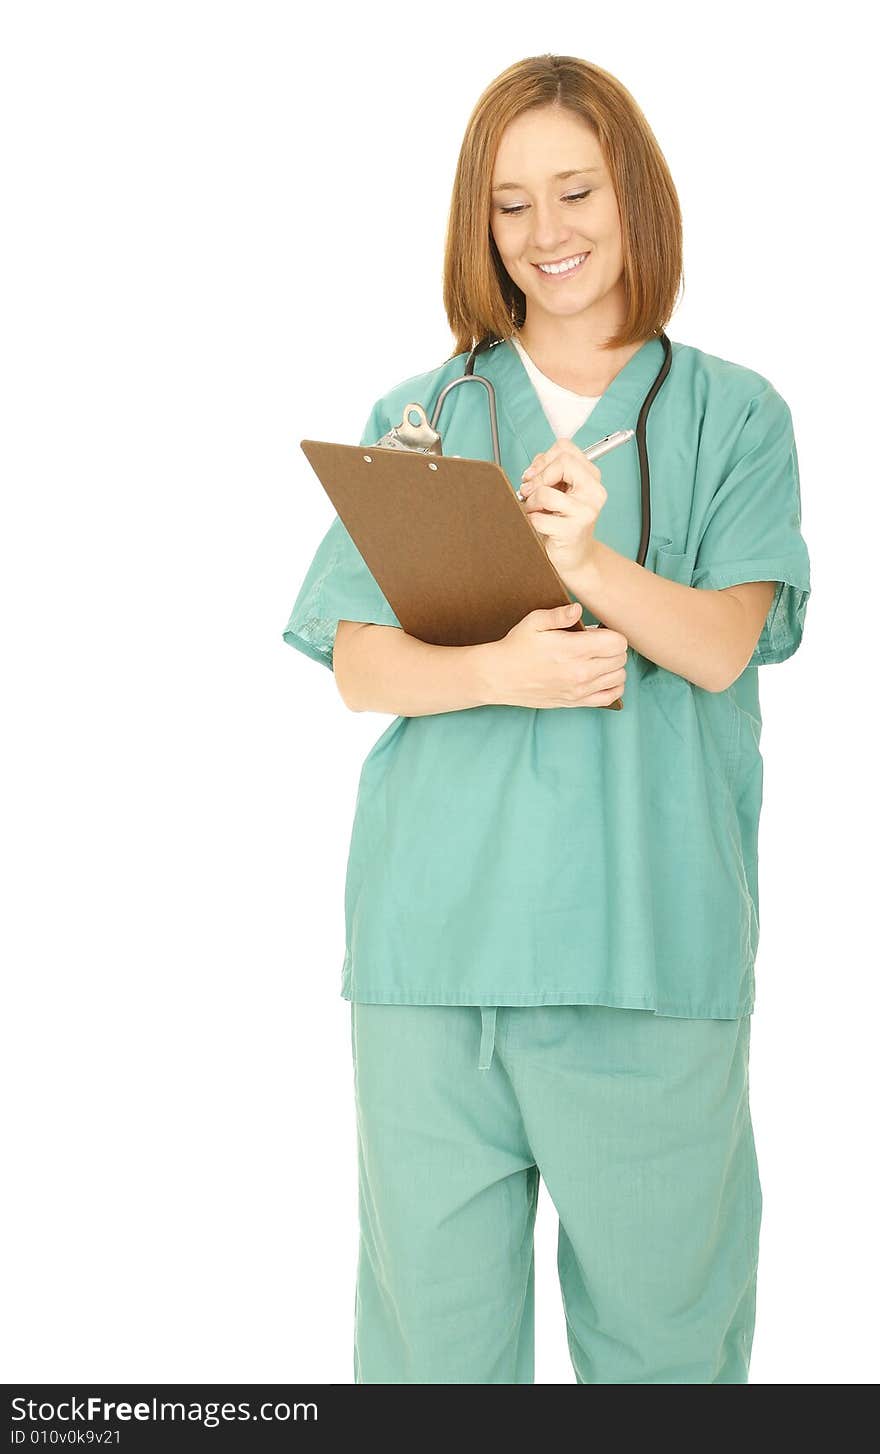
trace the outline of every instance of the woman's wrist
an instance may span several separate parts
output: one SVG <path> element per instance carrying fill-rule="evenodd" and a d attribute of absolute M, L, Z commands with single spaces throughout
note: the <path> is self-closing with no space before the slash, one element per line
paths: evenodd
<path fill-rule="evenodd" d="M 483 643 L 467 648 L 471 653 L 474 695 L 478 698 L 478 705 L 496 705 L 505 703 L 504 642 L 503 638 L 498 641 Z"/>

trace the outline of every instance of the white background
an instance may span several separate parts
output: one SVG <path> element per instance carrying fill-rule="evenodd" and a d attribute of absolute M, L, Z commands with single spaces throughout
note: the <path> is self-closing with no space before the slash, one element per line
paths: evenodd
<path fill-rule="evenodd" d="M 877 310 L 873 77 L 862 6 L 636 4 L 559 9 L 512 2 L 498 25 L 492 7 L 375 5 L 360 11 L 277 3 L 6 4 L 1 47 L 3 480 L 3 1022 L 5 1379 L 349 1382 L 358 1229 L 349 1006 L 340 998 L 345 864 L 360 763 L 391 718 L 346 711 L 330 673 L 282 643 L 289 609 L 333 510 L 298 448 L 301 437 L 358 440 L 373 402 L 404 378 L 438 365 L 453 349 L 440 298 L 443 238 L 453 173 L 467 118 L 482 89 L 513 60 L 548 51 L 580 55 L 615 73 L 641 105 L 670 165 L 684 212 L 686 289 L 668 335 L 764 373 L 793 410 L 813 580 L 804 645 L 788 664 L 761 669 L 765 790 L 760 849 L 762 926 L 752 1058 L 752 1106 L 765 1201 L 752 1382 L 875 1382 L 877 1009 L 876 890 Z M 556 1276 L 554 1208 L 542 1188 L 537 1234 L 537 1382 L 573 1383 Z"/>

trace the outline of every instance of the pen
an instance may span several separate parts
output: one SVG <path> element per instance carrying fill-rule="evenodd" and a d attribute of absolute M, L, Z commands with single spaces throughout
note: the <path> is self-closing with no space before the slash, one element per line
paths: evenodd
<path fill-rule="evenodd" d="M 595 442 L 584 450 L 582 452 L 586 458 L 592 461 L 597 459 L 626 442 L 636 434 L 633 429 L 617 430 Z M 523 497 L 517 489 L 516 498 L 522 501 Z"/>

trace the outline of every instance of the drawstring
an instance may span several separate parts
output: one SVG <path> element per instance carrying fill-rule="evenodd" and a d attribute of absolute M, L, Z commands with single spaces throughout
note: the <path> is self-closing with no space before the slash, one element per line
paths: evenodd
<path fill-rule="evenodd" d="M 489 1069 L 491 1065 L 494 1051 L 496 1016 L 496 1007 L 481 1006 L 481 1022 L 482 1028 L 479 1060 L 478 1069 Z"/>

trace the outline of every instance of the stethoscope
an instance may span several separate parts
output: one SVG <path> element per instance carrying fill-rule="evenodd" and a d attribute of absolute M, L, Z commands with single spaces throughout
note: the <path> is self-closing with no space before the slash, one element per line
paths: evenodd
<path fill-rule="evenodd" d="M 500 447 L 495 390 L 490 380 L 474 372 L 476 357 L 505 340 L 486 338 L 478 343 L 469 354 L 463 374 L 446 385 L 436 401 L 430 422 L 419 405 L 410 405 L 405 413 L 403 423 L 378 443 L 386 443 L 394 447 L 426 449 L 436 448 L 440 438 L 436 428 L 444 402 L 453 389 L 470 382 L 478 382 L 487 390 L 494 462 L 501 468 Z M 664 360 L 641 406 L 635 433 L 638 451 L 641 485 L 641 536 L 636 562 L 643 566 L 647 555 L 651 524 L 650 475 L 646 438 L 647 417 L 654 400 L 670 369 L 672 356 L 671 342 L 662 329 L 658 336 L 664 348 Z M 409 408 L 421 415 L 421 421 L 415 425 L 408 418 Z"/>

